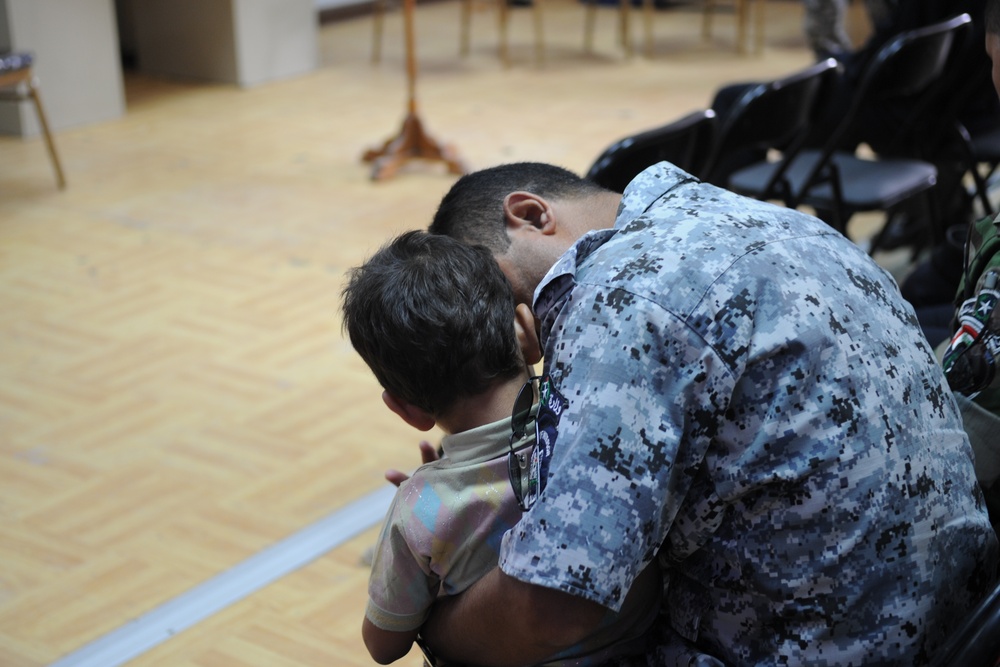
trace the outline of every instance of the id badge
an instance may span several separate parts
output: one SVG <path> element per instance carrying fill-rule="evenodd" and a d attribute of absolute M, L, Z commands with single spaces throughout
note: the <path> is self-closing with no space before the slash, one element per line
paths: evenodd
<path fill-rule="evenodd" d="M 566 401 L 554 387 L 550 377 L 547 373 L 539 382 L 539 403 L 535 422 L 536 442 L 532 450 L 527 467 L 528 478 L 524 498 L 524 504 L 528 509 L 532 506 L 546 486 L 552 456 L 558 433 L 558 426 L 562 413 L 566 406 Z"/>

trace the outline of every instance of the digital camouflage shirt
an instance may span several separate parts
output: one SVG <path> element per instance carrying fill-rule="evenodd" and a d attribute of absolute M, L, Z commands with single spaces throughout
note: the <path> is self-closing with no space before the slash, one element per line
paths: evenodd
<path fill-rule="evenodd" d="M 510 417 L 459 433 L 447 435 L 441 440 L 444 457 L 420 467 L 400 487 L 391 505 L 374 551 L 365 616 L 380 629 L 399 632 L 420 628 L 437 597 L 459 594 L 496 566 L 502 535 L 522 516 L 508 477 L 508 457 L 512 447 L 529 453 L 535 442 L 534 431 L 518 442 L 511 443 Z M 607 663 L 609 657 L 634 653 L 645 643 L 643 636 L 656 613 L 660 592 L 651 590 L 628 615 L 606 614 L 599 630 L 547 663 L 544 667 L 584 667 Z"/>
<path fill-rule="evenodd" d="M 970 448 L 944 375 L 893 279 L 845 237 L 806 214 L 741 197 L 699 181 L 665 162 L 641 173 L 626 189 L 614 228 L 584 235 L 553 267 L 535 292 L 546 366 L 568 406 L 561 416 L 547 487 L 535 505 L 503 540 L 500 567 L 514 577 L 617 607 L 641 566 L 658 556 L 665 570 L 661 642 L 652 664 L 803 665 L 832 667 L 922 664 L 994 581 L 998 550 L 974 475 Z"/>

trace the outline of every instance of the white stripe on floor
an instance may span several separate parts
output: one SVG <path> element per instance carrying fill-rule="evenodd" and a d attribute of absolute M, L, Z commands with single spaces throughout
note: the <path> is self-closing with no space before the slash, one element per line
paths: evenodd
<path fill-rule="evenodd" d="M 49 667 L 116 667 L 138 656 L 191 626 L 303 566 L 383 520 L 396 489 L 392 486 L 385 486 L 249 558 L 241 563 L 53 663 Z"/>

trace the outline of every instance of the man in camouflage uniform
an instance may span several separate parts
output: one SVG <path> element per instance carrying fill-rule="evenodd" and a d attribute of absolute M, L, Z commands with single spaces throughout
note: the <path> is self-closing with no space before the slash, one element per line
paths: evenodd
<path fill-rule="evenodd" d="M 819 61 L 828 57 L 842 58 L 854 48 L 846 27 L 847 0 L 804 0 L 804 32 L 808 43 Z M 891 13 L 895 10 L 896 0 L 866 0 L 865 4 L 871 26 L 877 30 L 891 21 Z"/>
<path fill-rule="evenodd" d="M 441 602 L 422 632 L 445 658 L 478 664 L 532 664 L 585 636 L 607 609 L 618 610 L 637 575 L 656 557 L 665 573 L 659 640 L 647 650 L 649 665 L 924 665 L 968 610 L 984 595 L 996 577 L 998 549 L 973 472 L 970 448 L 940 367 L 891 277 L 846 238 L 806 214 L 748 199 L 706 184 L 665 162 L 647 169 L 618 196 L 556 167 L 529 163 L 496 167 L 462 177 L 443 200 L 430 230 L 489 246 L 520 300 L 534 304 L 547 369 L 567 405 L 559 416 L 548 484 L 536 503 L 504 540 L 499 567 L 462 595 Z"/>
<path fill-rule="evenodd" d="M 846 31 L 846 16 L 847 0 L 804 0 L 804 32 L 808 43 L 819 61 L 828 57 L 840 58 L 853 49 L 853 45 Z"/>

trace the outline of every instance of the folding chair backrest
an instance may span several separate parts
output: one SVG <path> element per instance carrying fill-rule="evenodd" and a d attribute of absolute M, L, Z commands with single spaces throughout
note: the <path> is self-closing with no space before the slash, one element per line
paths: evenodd
<path fill-rule="evenodd" d="M 830 161 L 832 156 L 842 149 L 843 139 L 853 133 L 862 109 L 871 104 L 885 103 L 889 100 L 912 99 L 915 105 L 919 105 L 918 95 L 927 91 L 944 72 L 956 36 L 972 22 L 968 14 L 962 14 L 948 20 L 899 34 L 884 45 L 876 54 L 865 70 L 850 106 L 827 140 L 800 190 L 800 197 L 809 191 L 814 185 L 830 178 Z M 788 205 L 797 206 L 800 202 L 793 199 Z"/>
<path fill-rule="evenodd" d="M 724 158 L 748 149 L 790 149 L 788 158 L 799 141 L 803 140 L 816 112 L 816 103 L 837 71 L 837 61 L 831 58 L 817 63 L 781 79 L 755 85 L 746 91 L 733 106 L 719 128 L 704 170 L 703 180 L 714 182 L 725 177 L 719 171 Z"/>
<path fill-rule="evenodd" d="M 884 103 L 891 99 L 914 97 L 928 90 L 944 73 L 955 40 L 972 22 L 968 14 L 962 14 L 948 20 L 899 34 L 880 49 L 866 68 L 849 109 L 830 137 L 825 147 L 828 154 L 838 149 L 844 137 L 852 132 L 862 109 L 869 105 Z"/>
<path fill-rule="evenodd" d="M 668 161 L 696 176 L 700 175 L 703 163 L 712 141 L 716 114 L 711 110 L 699 110 L 691 113 L 669 124 L 621 139 L 610 146 L 596 159 L 586 174 L 587 178 L 602 186 L 621 193 L 631 180 L 646 168 L 661 161 Z"/>
<path fill-rule="evenodd" d="M 967 13 L 942 22 L 903 33 L 881 48 L 866 71 L 862 88 L 867 88 L 873 99 L 910 95 L 921 91 L 936 80 L 944 70 L 958 31 L 969 25 L 972 21 Z"/>
<path fill-rule="evenodd" d="M 947 59 L 938 77 L 920 94 L 904 120 L 895 140 L 879 150 L 879 155 L 929 157 L 940 151 L 943 143 L 954 139 L 954 125 L 970 105 L 982 105 L 979 113 L 986 115 L 990 107 L 1000 113 L 991 79 L 992 63 L 983 48 L 983 30 L 969 22 L 957 26 Z"/>

